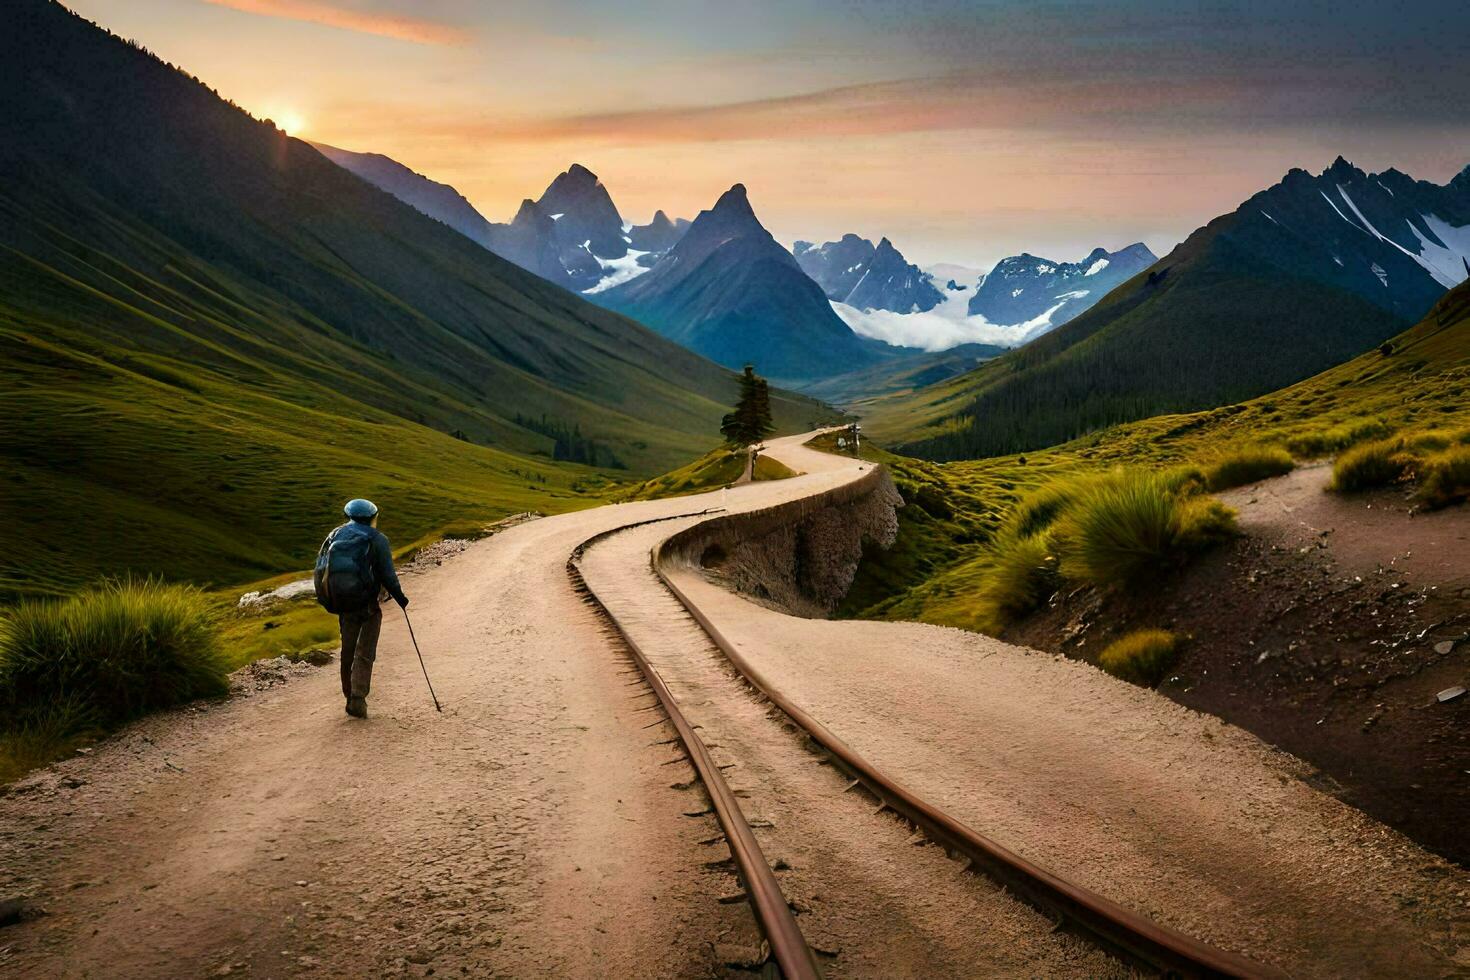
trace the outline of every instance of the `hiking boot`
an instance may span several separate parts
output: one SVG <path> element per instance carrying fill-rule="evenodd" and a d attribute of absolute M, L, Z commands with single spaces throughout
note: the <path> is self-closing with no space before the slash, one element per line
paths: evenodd
<path fill-rule="evenodd" d="M 359 697 L 353 697 L 348 699 L 346 706 L 346 713 L 352 716 L 363 719 L 368 717 L 365 698 Z"/>

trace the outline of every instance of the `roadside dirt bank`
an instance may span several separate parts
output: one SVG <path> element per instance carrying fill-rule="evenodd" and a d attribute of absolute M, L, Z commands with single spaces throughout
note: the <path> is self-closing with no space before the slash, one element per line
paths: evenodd
<path fill-rule="evenodd" d="M 1385 491 L 1345 497 L 1324 492 L 1330 469 L 1323 464 L 1220 495 L 1238 511 L 1243 537 L 1203 557 L 1157 587 L 1124 596 L 1086 588 L 1057 596 L 1051 606 L 1006 632 L 1005 640 L 1092 661 L 1111 640 L 1137 627 L 1165 628 L 1190 637 L 1178 667 L 1159 688 L 1165 696 L 1243 727 L 1313 764 L 1309 780 L 1462 865 L 1470 863 L 1470 827 L 1462 817 L 1470 810 L 1470 696 L 1439 704 L 1438 691 L 1470 683 L 1470 508 L 1414 514 L 1402 491 Z"/>

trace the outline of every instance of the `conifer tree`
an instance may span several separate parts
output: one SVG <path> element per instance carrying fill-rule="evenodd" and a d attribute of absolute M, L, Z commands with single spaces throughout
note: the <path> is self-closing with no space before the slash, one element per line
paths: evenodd
<path fill-rule="evenodd" d="M 751 365 L 746 365 L 740 380 L 740 393 L 734 411 L 724 416 L 721 427 L 721 433 L 730 445 L 747 446 L 761 441 L 774 430 L 767 382 L 755 374 Z"/>

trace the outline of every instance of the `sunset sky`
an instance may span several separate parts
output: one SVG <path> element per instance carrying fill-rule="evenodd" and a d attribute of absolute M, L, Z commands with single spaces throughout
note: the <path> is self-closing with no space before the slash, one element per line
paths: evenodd
<path fill-rule="evenodd" d="M 68 6 L 191 72 L 256 114 L 288 123 L 299 135 L 355 150 L 380 152 L 459 189 L 491 220 L 509 220 L 523 197 L 536 197 L 556 173 L 576 161 L 599 173 L 626 218 L 644 223 L 657 207 L 690 218 L 735 181 L 746 183 L 758 214 L 779 240 L 888 235 L 912 261 L 982 265 L 1023 250 L 1063 260 L 1142 239 L 1161 255 L 1188 232 L 1298 166 L 1319 171 L 1339 152 L 1371 171 L 1393 167 L 1441 183 L 1470 162 L 1470 81 L 1463 41 L 1470 19 L 1464 0 L 1109 2 L 743 0 L 739 2 L 496 0 L 69 0 Z"/>

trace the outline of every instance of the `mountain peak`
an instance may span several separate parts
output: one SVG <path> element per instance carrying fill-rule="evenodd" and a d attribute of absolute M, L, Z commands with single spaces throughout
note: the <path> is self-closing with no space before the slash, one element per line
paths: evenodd
<path fill-rule="evenodd" d="M 745 186 L 741 183 L 736 183 L 719 198 L 711 211 L 717 214 L 747 216 L 752 219 L 756 218 L 749 202 Z"/>
<path fill-rule="evenodd" d="M 1323 176 L 1329 176 L 1337 180 L 1348 180 L 1366 175 L 1345 158 L 1339 154 L 1328 169 L 1323 172 Z"/>
<path fill-rule="evenodd" d="M 549 217 L 533 199 L 525 198 L 520 206 L 512 222 L 513 225 L 538 225 L 544 222 L 550 222 Z"/>
<path fill-rule="evenodd" d="M 1136 242 L 1112 254 L 1113 259 L 1130 258 L 1150 262 L 1157 261 L 1157 257 L 1145 243 Z"/>
<path fill-rule="evenodd" d="M 596 182 L 598 179 L 596 175 L 587 168 L 579 163 L 573 163 L 565 173 L 566 175 L 580 180 Z"/>

